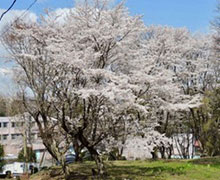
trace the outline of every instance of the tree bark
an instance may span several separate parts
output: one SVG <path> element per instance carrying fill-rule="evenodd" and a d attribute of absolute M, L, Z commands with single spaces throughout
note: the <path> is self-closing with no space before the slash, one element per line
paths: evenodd
<path fill-rule="evenodd" d="M 88 150 L 95 161 L 96 165 L 97 165 L 98 173 L 101 177 L 104 177 L 106 173 L 106 170 L 103 162 L 98 153 L 94 147 L 87 147 Z"/>
<path fill-rule="evenodd" d="M 79 144 L 78 140 L 75 139 L 71 142 L 73 142 L 73 146 L 75 154 L 75 161 L 78 162 L 82 162 L 82 157 L 80 156 L 81 150 L 82 152 L 83 146 L 80 144 Z"/>
<path fill-rule="evenodd" d="M 159 150 L 161 155 L 161 159 L 165 159 L 166 158 L 165 155 L 165 148 L 166 147 L 163 146 L 159 147 Z"/>
<path fill-rule="evenodd" d="M 68 165 L 66 163 L 65 155 L 61 153 L 59 153 L 59 148 L 54 146 L 51 142 L 52 140 L 50 142 L 44 139 L 43 138 L 43 142 L 45 146 L 47 149 L 47 150 L 54 159 L 59 162 L 62 168 L 65 178 L 65 180 L 68 180 L 70 175 L 70 171 Z"/>
<path fill-rule="evenodd" d="M 90 154 L 93 158 L 95 161 L 98 171 L 98 175 L 102 178 L 106 175 L 106 169 L 103 162 L 94 146 L 91 146 L 89 142 L 84 136 L 82 132 L 81 131 L 78 135 L 78 138 L 83 145 L 83 146 L 87 148 Z"/>
<path fill-rule="evenodd" d="M 69 180 L 70 178 L 70 170 L 67 164 L 66 165 L 65 157 L 59 158 L 61 159 L 61 163 L 60 161 L 62 169 L 64 173 L 64 176 L 65 180 Z"/>

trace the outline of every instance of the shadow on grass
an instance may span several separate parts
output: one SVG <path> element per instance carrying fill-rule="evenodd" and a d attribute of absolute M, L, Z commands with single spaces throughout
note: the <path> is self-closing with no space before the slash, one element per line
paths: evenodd
<path fill-rule="evenodd" d="M 189 161 L 189 163 L 193 164 L 202 165 L 211 165 L 213 167 L 220 167 L 220 157 L 213 157 L 215 158 L 211 157 L 207 157 L 205 158 L 197 159 Z"/>
<path fill-rule="evenodd" d="M 70 172 L 70 174 L 68 178 L 68 180 L 84 180 L 91 179 L 92 176 L 88 174 L 90 173 L 88 173 L 82 172 L 81 169 L 77 171 L 74 171 Z M 54 170 L 50 171 L 49 175 L 50 179 L 58 179 L 62 180 L 60 179 L 64 180 L 64 175 L 62 171 L 63 170 L 59 170 L 53 169 Z"/>
<path fill-rule="evenodd" d="M 128 177 L 142 176 L 147 177 L 155 176 L 159 176 L 164 174 L 179 175 L 185 174 L 185 167 L 168 167 L 164 166 L 150 167 L 145 167 L 129 166 L 125 166 L 121 167 L 116 166 L 111 168 L 111 175 L 115 177 L 119 177 L 124 175 Z"/>
<path fill-rule="evenodd" d="M 167 166 L 164 164 L 157 165 L 152 167 L 153 166 L 146 166 L 146 164 L 140 164 L 136 165 L 132 164 L 127 164 L 130 162 L 125 162 L 126 164 L 122 163 L 117 165 L 118 164 L 111 163 L 107 162 L 109 163 L 106 163 L 107 171 L 107 176 L 105 179 L 123 180 L 128 178 L 129 179 L 145 179 L 145 177 L 149 178 L 154 177 L 161 178 L 167 175 L 185 175 L 187 170 L 187 166 L 183 164 L 184 165 L 178 165 L 170 166 L 172 165 Z M 71 167 L 72 172 L 70 176 L 70 180 L 74 179 L 75 180 L 97 179 L 96 177 L 92 176 L 91 168 L 96 168 L 95 164 L 76 164 Z M 61 169 L 57 168 L 54 168 L 50 170 L 49 176 L 50 178 L 63 179 L 63 175 Z"/>

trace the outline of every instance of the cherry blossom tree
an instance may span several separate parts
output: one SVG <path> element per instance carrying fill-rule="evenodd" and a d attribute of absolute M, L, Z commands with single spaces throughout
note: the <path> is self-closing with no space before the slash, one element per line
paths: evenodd
<path fill-rule="evenodd" d="M 195 128 L 189 127 L 189 124 L 194 124 L 193 120 L 191 116 L 193 111 L 200 107 L 202 105 L 202 101 L 205 91 L 215 86 L 216 82 L 214 72 L 215 65 L 212 59 L 211 48 L 211 39 L 209 35 L 203 35 L 199 34 L 193 35 L 185 28 L 179 28 L 156 26 L 152 26 L 148 28 L 145 38 L 145 52 L 144 56 L 146 60 L 145 70 L 149 80 L 150 85 L 149 94 L 151 94 L 151 99 L 149 99 L 151 106 L 151 118 L 154 118 L 160 125 L 156 128 L 162 133 L 166 133 L 167 136 L 171 137 L 177 133 L 192 133 L 196 136 Z"/>
<path fill-rule="evenodd" d="M 25 111 L 33 117 L 38 126 L 39 132 L 42 139 L 43 143 L 53 158 L 60 162 L 63 168 L 64 173 L 68 174 L 68 170 L 65 161 L 65 154 L 69 147 L 70 142 L 67 134 L 61 129 L 57 120 L 53 116 L 54 109 L 52 105 L 53 101 L 50 100 L 48 95 L 52 92 L 49 85 L 53 76 L 53 67 L 48 64 L 51 62 L 44 45 L 38 40 L 41 36 L 40 32 L 43 33 L 40 29 L 40 26 L 34 23 L 27 24 L 21 21 L 15 21 L 11 26 L 10 31 L 5 32 L 3 37 L 3 41 L 11 54 L 13 59 L 17 66 L 14 70 L 15 75 L 15 79 L 19 85 L 21 93 L 20 96 L 22 100 L 24 107 Z"/>
<path fill-rule="evenodd" d="M 139 17 L 130 17 L 127 12 L 122 3 L 110 9 L 106 2 L 97 1 L 93 4 L 86 3 L 80 4 L 72 11 L 67 19 L 67 24 L 61 29 L 60 38 L 63 42 L 57 42 L 50 43 L 49 50 L 54 52 L 54 57 L 61 60 L 56 62 L 56 66 L 62 66 L 58 69 L 64 68 L 66 73 L 61 72 L 60 76 L 62 79 L 55 80 L 53 87 L 59 82 L 55 96 L 61 104 L 56 104 L 57 113 L 62 123 L 63 129 L 74 138 L 79 139 L 82 144 L 87 148 L 95 160 L 100 174 L 104 173 L 102 160 L 100 158 L 96 148 L 105 140 L 112 137 L 114 132 L 118 132 L 124 121 L 143 121 L 147 113 L 146 101 L 144 97 L 145 93 L 148 88 L 146 80 L 137 78 L 138 69 L 135 64 L 142 61 L 139 51 L 140 43 L 140 37 L 145 30 L 145 27 Z M 60 86 L 66 90 L 60 92 Z M 67 57 L 62 57 L 64 53 Z"/>
<path fill-rule="evenodd" d="M 44 144 L 52 155 L 63 162 L 63 155 L 65 151 L 60 151 L 60 142 L 56 138 L 57 129 L 61 128 L 57 135 L 61 135 L 69 136 L 75 141 L 79 142 L 89 150 L 97 165 L 99 174 L 103 175 L 105 171 L 104 165 L 98 153 L 97 148 L 104 142 L 106 143 L 112 139 L 117 140 L 116 133 L 125 131 L 121 125 L 129 122 L 138 124 L 139 128 L 146 125 L 146 118 L 148 111 L 146 93 L 149 88 L 147 80 L 140 72 L 140 69 L 135 65 L 142 62 L 141 46 L 141 37 L 145 32 L 145 27 L 140 17 L 132 17 L 122 3 L 112 7 L 105 1 L 98 0 L 91 3 L 86 1 L 77 5 L 69 15 L 63 24 L 59 24 L 56 17 L 49 15 L 38 23 L 27 24 L 22 22 L 15 22 L 9 31 L 5 33 L 3 39 L 18 66 L 17 71 L 17 80 L 23 88 L 23 98 L 27 111 L 33 116 L 39 127 Z M 63 163 L 64 171 L 66 173 L 65 165 Z"/>

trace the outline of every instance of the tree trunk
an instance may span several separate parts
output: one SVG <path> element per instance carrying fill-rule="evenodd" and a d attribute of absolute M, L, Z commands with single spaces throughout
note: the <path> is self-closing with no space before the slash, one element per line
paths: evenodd
<path fill-rule="evenodd" d="M 165 148 L 166 147 L 163 146 L 159 147 L 159 150 L 161 155 L 161 159 L 165 159 L 166 158 L 165 155 Z"/>
<path fill-rule="evenodd" d="M 152 153 L 151 151 L 152 159 L 156 160 L 157 158 L 158 160 L 157 152 L 157 148 L 155 148 L 154 148 Z"/>
<path fill-rule="evenodd" d="M 43 142 L 45 146 L 47 149 L 47 150 L 54 159 L 59 162 L 62 168 L 65 178 L 65 180 L 68 180 L 70 175 L 70 171 L 68 165 L 66 163 L 65 155 L 59 152 L 59 147 L 54 146 L 52 142 L 51 144 L 52 140 L 50 142 L 47 140 L 43 139 Z"/>
<path fill-rule="evenodd" d="M 84 136 L 82 132 L 79 132 L 77 138 L 78 136 L 78 138 L 84 147 L 86 147 L 91 155 L 94 159 L 96 163 L 98 171 L 99 176 L 102 178 L 106 175 L 106 170 L 104 166 L 104 164 L 97 151 L 94 147 L 95 146 L 91 146 L 89 142 Z"/>
<path fill-rule="evenodd" d="M 82 161 L 82 157 L 80 155 L 81 151 L 83 148 L 83 146 L 79 144 L 78 140 L 73 140 L 73 146 L 75 154 L 75 161 L 77 162 L 81 162 Z"/>
<path fill-rule="evenodd" d="M 75 151 L 75 162 L 82 162 L 82 158 L 80 157 L 80 153 L 77 151 Z"/>
<path fill-rule="evenodd" d="M 65 180 L 69 180 L 70 178 L 70 170 L 67 164 L 66 165 L 65 157 L 63 157 L 62 159 L 61 157 L 61 162 L 60 162 L 62 167 L 63 173 L 64 171 L 64 176 Z"/>
<path fill-rule="evenodd" d="M 97 166 L 99 176 L 102 177 L 104 177 L 106 174 L 106 170 L 103 162 L 98 153 L 94 147 L 87 147 L 88 150 L 95 161 Z"/>
<path fill-rule="evenodd" d="M 168 159 L 171 159 L 173 148 L 171 144 L 167 149 Z"/>

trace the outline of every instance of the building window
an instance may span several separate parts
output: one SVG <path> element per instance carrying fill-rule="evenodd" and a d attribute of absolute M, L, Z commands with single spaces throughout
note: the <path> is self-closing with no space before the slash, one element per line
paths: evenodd
<path fill-rule="evenodd" d="M 14 139 L 12 140 L 16 139 L 16 134 L 12 134 L 11 137 L 11 139 Z"/>
<path fill-rule="evenodd" d="M 7 128 L 8 124 L 8 122 L 3 122 L 3 127 L 6 128 Z"/>
<path fill-rule="evenodd" d="M 14 127 L 16 126 L 14 121 L 13 123 L 12 121 L 11 127 L 15 128 Z"/>
<path fill-rule="evenodd" d="M 3 140 L 7 140 L 8 134 L 4 134 L 3 136 L 2 134 Z"/>
<path fill-rule="evenodd" d="M 22 135 L 20 134 L 11 134 L 11 138 L 12 140 L 19 139 L 19 137 Z"/>
<path fill-rule="evenodd" d="M 19 134 L 12 134 L 11 137 L 11 139 L 18 139 L 23 135 Z"/>

